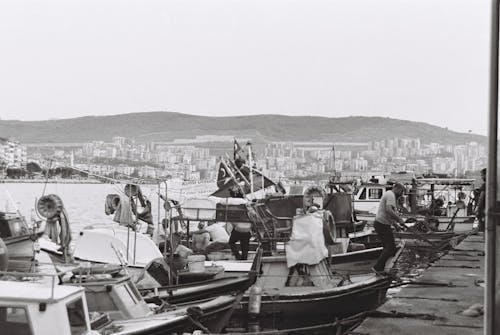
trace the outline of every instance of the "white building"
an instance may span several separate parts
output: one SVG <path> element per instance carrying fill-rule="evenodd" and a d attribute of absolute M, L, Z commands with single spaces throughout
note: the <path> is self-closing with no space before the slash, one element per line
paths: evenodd
<path fill-rule="evenodd" d="M 26 164 L 27 160 L 27 155 L 26 146 L 22 145 L 18 142 L 4 138 L 0 138 L 0 163 L 7 165 L 5 166 L 20 167 Z"/>

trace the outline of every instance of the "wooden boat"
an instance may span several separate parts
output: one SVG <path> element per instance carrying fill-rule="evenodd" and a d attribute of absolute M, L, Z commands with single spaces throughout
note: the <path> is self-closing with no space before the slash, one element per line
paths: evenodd
<path fill-rule="evenodd" d="M 216 277 L 219 273 L 223 272 L 223 268 L 215 266 L 210 263 L 205 266 L 205 271 L 201 273 L 191 273 L 187 271 L 180 271 L 176 273 L 175 279 L 170 280 L 173 274 L 169 273 L 168 266 L 163 260 L 164 256 L 150 238 L 144 234 L 137 232 L 129 232 L 126 227 L 88 227 L 81 231 L 75 242 L 74 251 L 74 261 L 78 263 L 91 263 L 93 268 L 108 268 L 109 271 L 126 266 L 127 270 L 137 283 L 145 273 L 154 274 L 152 279 L 157 280 L 156 286 L 166 285 L 170 283 L 184 283 L 202 281 Z M 41 249 L 49 253 L 56 264 L 63 266 L 67 263 L 57 244 L 45 239 L 40 239 Z M 69 266 L 75 266 L 71 262 Z"/>
<path fill-rule="evenodd" d="M 279 241 L 288 241 L 285 253 L 272 248 L 270 256 L 263 257 L 262 264 L 256 283 L 243 297 L 241 303 L 241 309 L 236 310 L 229 324 L 229 328 L 267 328 L 281 330 L 285 329 L 306 327 L 324 324 L 331 324 L 332 320 L 349 316 L 373 309 L 382 303 L 392 280 L 389 274 L 382 275 L 373 273 L 350 275 L 333 272 L 329 266 L 326 257 L 316 264 L 290 264 L 290 253 L 293 249 L 289 244 L 297 241 L 298 236 L 302 236 L 298 231 L 298 221 L 302 220 L 301 227 L 318 226 L 318 217 L 322 216 L 324 212 L 318 211 L 312 214 L 308 213 L 294 217 L 290 233 L 283 235 L 284 230 L 280 230 L 279 221 L 268 221 L 262 217 L 252 215 L 259 240 L 264 244 L 272 245 Z M 318 238 L 317 234 L 311 232 L 310 238 Z M 389 265 L 388 270 L 393 266 L 394 262 Z M 395 259 L 400 255 L 401 249 Z M 316 246 L 321 249 L 321 245 Z M 255 299 L 256 294 L 259 298 Z"/>
<path fill-rule="evenodd" d="M 406 245 L 410 248 L 414 247 L 421 248 L 431 248 L 437 250 L 443 250 L 454 247 L 468 235 L 475 232 L 473 231 L 466 233 L 458 233 L 450 231 L 436 231 L 432 232 L 404 231 L 394 232 L 394 236 L 396 240 L 405 241 Z"/>
<path fill-rule="evenodd" d="M 453 224 L 453 230 L 459 232 L 465 232 L 470 231 L 475 227 L 474 222 L 474 205 L 475 199 L 471 196 L 474 186 L 474 179 L 452 178 L 413 178 L 405 183 L 408 187 L 408 191 L 404 198 L 404 204 L 408 211 L 402 214 L 407 217 L 418 217 L 429 216 L 439 222 L 439 230 L 447 230 Z M 365 183 L 358 187 L 356 192 L 353 195 L 353 201 L 357 219 L 373 222 L 380 200 L 385 192 L 393 187 L 391 185 L 372 183 Z M 431 213 L 426 213 L 431 204 L 438 198 L 444 199 L 442 205 Z"/>

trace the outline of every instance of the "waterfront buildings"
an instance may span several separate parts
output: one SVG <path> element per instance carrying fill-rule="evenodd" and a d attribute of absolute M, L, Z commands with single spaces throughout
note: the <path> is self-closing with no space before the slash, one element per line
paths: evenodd
<path fill-rule="evenodd" d="M 438 143 L 425 143 L 419 138 L 388 138 L 380 141 L 362 142 L 319 142 L 289 141 L 258 143 L 254 145 L 255 163 L 266 175 L 275 180 L 282 178 L 306 178 L 311 176 L 328 175 L 335 172 L 344 175 L 373 175 L 401 171 L 411 171 L 416 174 L 437 173 L 461 176 L 471 171 L 476 171 L 486 165 L 486 148 L 481 143 L 473 142 L 453 145 Z M 168 176 L 186 180 L 216 180 L 218 157 L 227 155 L 232 156 L 233 136 L 225 135 L 201 135 L 191 139 L 180 139 L 170 142 L 156 142 L 140 143 L 122 136 L 112 138 L 110 142 L 96 141 L 70 146 L 65 144 L 59 148 L 56 143 L 51 146 L 44 145 L 42 154 L 42 148 L 35 145 L 29 147 L 30 158 L 53 157 L 63 164 L 71 164 L 79 169 L 102 175 L 113 176 L 127 175 L 140 178 L 164 178 Z M 244 146 L 247 140 L 239 139 L 240 144 Z"/>

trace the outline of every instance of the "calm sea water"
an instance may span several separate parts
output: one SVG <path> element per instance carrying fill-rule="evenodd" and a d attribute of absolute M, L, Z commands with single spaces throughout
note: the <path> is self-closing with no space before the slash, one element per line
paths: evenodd
<path fill-rule="evenodd" d="M 106 215 L 104 209 L 105 199 L 108 194 L 119 194 L 123 191 L 124 185 L 114 184 L 74 184 L 50 183 L 46 185 L 45 194 L 56 194 L 61 198 L 68 213 L 73 230 L 73 234 L 78 233 L 83 227 L 94 224 L 103 224 L 116 225 L 113 221 L 113 215 Z M 36 216 L 33 211 L 37 199 L 43 195 L 44 183 L 4 183 L 0 185 L 0 211 L 16 211 L 16 206 L 29 222 L 32 216 Z M 154 218 L 154 222 L 158 223 L 158 186 L 154 185 L 141 185 L 142 193 L 152 202 L 152 213 Z M 160 205 L 162 218 L 164 214 L 163 209 L 163 201 Z M 143 230 L 146 228 L 144 223 Z"/>

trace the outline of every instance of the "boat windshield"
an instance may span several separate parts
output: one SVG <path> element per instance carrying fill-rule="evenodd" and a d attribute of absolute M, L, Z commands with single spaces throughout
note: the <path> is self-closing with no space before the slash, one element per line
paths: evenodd
<path fill-rule="evenodd" d="M 73 335 L 78 335 L 85 334 L 87 330 L 85 315 L 83 306 L 83 302 L 81 298 L 77 299 L 67 304 L 67 310 L 70 327 L 71 333 Z"/>
<path fill-rule="evenodd" d="M 15 219 L 9 219 L 2 223 L 0 220 L 0 237 L 4 238 L 20 236 L 29 234 L 29 231 L 26 225 L 22 220 L 18 218 L 13 218 Z"/>
<path fill-rule="evenodd" d="M 26 309 L 22 307 L 16 307 L 0 306 L 0 333 L 5 334 L 33 335 L 27 314 Z"/>

